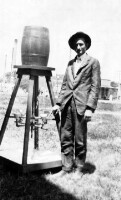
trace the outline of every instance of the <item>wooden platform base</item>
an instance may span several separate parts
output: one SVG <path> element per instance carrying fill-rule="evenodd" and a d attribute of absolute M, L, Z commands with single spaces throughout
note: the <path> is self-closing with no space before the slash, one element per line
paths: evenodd
<path fill-rule="evenodd" d="M 22 172 L 25 173 L 33 171 L 49 169 L 54 168 L 60 167 L 62 166 L 61 161 L 61 156 L 59 154 L 49 151 L 45 151 L 41 152 L 38 150 L 33 150 L 28 156 L 27 165 L 25 166 L 22 165 L 22 162 L 21 149 L 16 151 L 12 149 L 8 149 L 6 150 L 0 151 L 0 163 L 1 163 L 6 166 Z"/>

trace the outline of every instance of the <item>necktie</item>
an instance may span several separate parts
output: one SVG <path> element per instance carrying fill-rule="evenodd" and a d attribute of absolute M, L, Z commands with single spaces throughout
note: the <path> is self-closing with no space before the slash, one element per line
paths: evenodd
<path fill-rule="evenodd" d="M 74 62 L 74 76 L 76 76 L 77 72 L 80 67 L 81 63 L 81 60 L 77 60 L 79 61 L 76 60 L 75 64 Z"/>

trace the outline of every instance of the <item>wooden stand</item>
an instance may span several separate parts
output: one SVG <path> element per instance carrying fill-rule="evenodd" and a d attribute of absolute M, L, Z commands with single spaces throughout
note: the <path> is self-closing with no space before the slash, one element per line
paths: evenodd
<path fill-rule="evenodd" d="M 18 69 L 17 72 L 18 76 L 17 81 L 11 96 L 7 110 L 5 116 L 1 129 L 0 134 L 0 144 L 1 144 L 6 128 L 11 112 L 17 92 L 23 75 L 29 75 L 29 86 L 27 104 L 26 116 L 25 129 L 24 141 L 23 148 L 22 163 L 19 163 L 14 160 L 7 158 L 3 155 L 0 155 L 0 159 L 10 165 L 13 165 L 21 170 L 25 173 L 29 171 L 33 171 L 37 170 L 50 168 L 61 167 L 61 159 L 60 155 L 52 154 L 49 152 L 49 162 L 47 159 L 47 154 L 46 157 L 45 161 L 39 162 L 39 161 L 35 163 L 27 163 L 28 149 L 29 137 L 30 129 L 30 125 L 32 117 L 33 116 L 39 116 L 38 94 L 38 81 L 39 76 L 45 76 L 50 96 L 52 106 L 54 106 L 55 102 L 54 93 L 53 93 L 51 80 L 52 72 L 50 71 L 54 70 L 54 68 L 38 66 L 23 65 L 21 66 L 13 66 Z M 39 134 L 38 127 L 35 128 L 35 133 L 34 148 L 37 149 L 39 148 L 39 139 L 38 141 Z M 59 115 L 55 117 L 58 133 L 60 133 L 60 122 Z M 51 161 L 50 157 L 53 157 Z M 41 158 L 41 153 L 40 156 Z"/>

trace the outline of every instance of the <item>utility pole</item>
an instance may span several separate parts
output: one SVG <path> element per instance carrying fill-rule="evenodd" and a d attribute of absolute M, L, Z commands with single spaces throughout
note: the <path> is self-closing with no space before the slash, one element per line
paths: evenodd
<path fill-rule="evenodd" d="M 14 50 L 13 61 L 13 65 L 17 64 L 16 63 L 16 58 L 17 50 L 17 46 L 18 40 L 16 38 L 14 41 Z"/>
<path fill-rule="evenodd" d="M 12 48 L 12 55 L 11 68 L 11 77 L 12 75 L 13 63 L 13 58 L 14 52 L 14 48 Z"/>
<path fill-rule="evenodd" d="M 17 44 L 18 40 L 16 39 L 14 39 L 14 46 L 12 50 L 12 56 L 11 69 L 11 80 L 12 78 L 13 67 L 16 63 L 16 58 L 17 48 Z"/>

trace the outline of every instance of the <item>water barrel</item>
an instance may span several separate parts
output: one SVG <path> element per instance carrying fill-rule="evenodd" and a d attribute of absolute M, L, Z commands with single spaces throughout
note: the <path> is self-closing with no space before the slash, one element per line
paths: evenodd
<path fill-rule="evenodd" d="M 25 65 L 36 65 L 47 66 L 49 55 L 50 48 L 49 37 L 49 32 L 48 28 L 43 27 L 31 26 L 25 26 L 24 29 L 21 46 L 21 52 L 22 64 Z"/>

